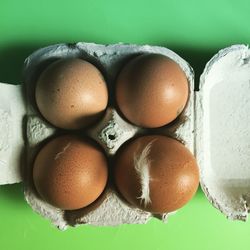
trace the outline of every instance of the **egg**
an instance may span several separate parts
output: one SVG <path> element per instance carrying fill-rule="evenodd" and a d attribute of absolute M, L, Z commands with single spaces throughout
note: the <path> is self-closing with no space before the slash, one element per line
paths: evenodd
<path fill-rule="evenodd" d="M 118 75 L 116 85 L 116 102 L 122 114 L 132 123 L 142 127 L 151 128 L 161 127 L 173 121 L 184 109 L 188 99 L 189 91 L 189 87 L 187 78 L 184 72 L 176 62 L 166 56 L 157 54 L 144 54 L 136 57 L 127 63 Z"/>
<path fill-rule="evenodd" d="M 124 199 L 133 206 L 137 207 L 143 210 L 148 211 L 154 214 L 161 214 L 175 211 L 183 206 L 194 196 L 199 184 L 199 170 L 195 159 L 191 152 L 181 143 L 174 139 L 160 135 L 149 135 L 137 138 L 122 147 L 117 154 L 114 167 L 114 179 L 118 190 Z"/>
<path fill-rule="evenodd" d="M 55 62 L 48 66 L 41 74 L 37 82 L 35 93 L 37 106 L 43 117 L 52 124 L 57 127 L 65 129 L 78 129 L 86 127 L 96 122 L 102 115 L 105 111 L 108 101 L 108 91 L 106 83 L 100 71 L 92 64 L 84 60 L 77 58 L 73 58 L 69 59 L 62 59 Z"/>
<path fill-rule="evenodd" d="M 82 208 L 87 206 L 96 200 L 102 193 L 107 183 L 108 173 L 107 159 L 101 149 L 91 141 L 85 138 L 80 138 L 69 135 L 63 135 L 52 140 L 43 147 L 38 154 L 34 162 L 33 173 L 33 180 L 35 188 L 40 197 L 55 207 L 65 210 L 72 210 Z"/>

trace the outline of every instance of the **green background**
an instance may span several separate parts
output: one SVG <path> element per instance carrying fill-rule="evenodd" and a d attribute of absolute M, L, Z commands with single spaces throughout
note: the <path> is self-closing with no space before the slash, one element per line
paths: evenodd
<path fill-rule="evenodd" d="M 22 82 L 21 70 L 23 61 L 30 53 L 36 49 L 53 43 L 82 41 L 102 43 L 114 43 L 119 42 L 162 45 L 174 50 L 191 63 L 198 77 L 211 56 L 219 49 L 235 43 L 250 43 L 250 2 L 241 0 L 235 1 L 193 1 L 166 1 L 162 0 L 146 1 L 114 1 L 89 1 L 85 0 L 55 1 L 44 0 L 36 1 L 0 0 L 0 81 L 16 84 Z M 101 227 L 83 226 L 62 232 L 53 227 L 49 222 L 33 212 L 23 199 L 22 184 L 0 186 L 0 249 L 89 249 L 111 250 L 116 249 L 156 250 L 167 249 L 192 249 L 215 250 L 248 249 L 250 245 L 250 222 L 236 222 L 228 220 L 208 202 L 200 190 L 192 201 L 182 209 L 165 224 L 155 219 L 151 220 L 147 225 L 124 225 L 117 227 Z"/>

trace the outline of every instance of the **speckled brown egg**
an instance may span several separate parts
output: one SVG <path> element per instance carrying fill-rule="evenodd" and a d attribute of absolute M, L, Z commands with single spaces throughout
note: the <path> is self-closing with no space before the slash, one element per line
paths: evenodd
<path fill-rule="evenodd" d="M 58 208 L 66 210 L 72 210 L 81 208 L 87 206 L 96 200 L 104 190 L 107 182 L 108 170 L 106 157 L 98 146 L 88 139 L 77 138 L 69 135 L 64 135 L 54 139 L 45 145 L 40 151 L 35 159 L 33 171 L 33 180 L 36 189 L 41 198 Z"/>
<path fill-rule="evenodd" d="M 46 120 L 57 127 L 67 129 L 79 129 L 90 125 L 97 121 L 102 115 L 107 107 L 108 99 L 108 91 L 106 83 L 100 71 L 92 64 L 82 59 L 75 58 L 73 59 L 62 59 L 55 62 L 48 66 L 40 76 L 37 83 L 35 94 L 38 108 Z"/>
<path fill-rule="evenodd" d="M 176 62 L 166 56 L 157 54 L 144 54 L 136 57 L 127 63 L 118 75 L 116 87 L 116 101 L 122 114 L 132 123 L 142 127 L 153 128 L 160 127 L 173 121 L 183 110 L 187 102 L 189 93 L 189 87 L 187 78 L 184 72 Z"/>
<path fill-rule="evenodd" d="M 187 148 L 183 144 L 176 140 L 165 136 L 157 135 L 152 135 L 148 136 L 143 136 L 131 141 L 119 150 L 115 163 L 114 172 L 114 177 L 117 188 L 121 195 L 132 205 L 155 214 L 161 214 L 177 210 L 186 204 L 194 196 L 199 184 L 199 173 L 197 164 L 195 158 Z"/>

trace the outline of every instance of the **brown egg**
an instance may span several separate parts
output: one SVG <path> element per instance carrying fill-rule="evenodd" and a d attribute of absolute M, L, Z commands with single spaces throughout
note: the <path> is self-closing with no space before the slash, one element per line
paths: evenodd
<path fill-rule="evenodd" d="M 199 184 L 199 173 L 197 164 L 195 158 L 187 148 L 181 143 L 174 139 L 165 136 L 155 135 L 150 136 L 144 136 L 136 139 L 121 148 L 118 154 L 115 162 L 114 173 L 115 182 L 118 189 L 122 196 L 131 204 L 142 209 L 156 214 L 160 214 L 177 210 L 186 204 L 194 196 Z"/>
<path fill-rule="evenodd" d="M 92 64 L 81 59 L 73 58 L 75 59 L 61 59 L 51 64 L 41 75 L 38 80 L 35 93 L 36 97 L 37 106 L 44 118 L 57 127 L 67 129 L 77 129 L 88 126 L 98 120 L 104 112 L 107 106 L 108 100 L 108 90 L 104 79 L 100 71 Z"/>
<path fill-rule="evenodd" d="M 33 171 L 33 179 L 36 190 L 43 199 L 56 207 L 66 210 L 72 210 L 84 207 L 95 201 L 103 191 L 107 182 L 108 170 L 106 157 L 102 151 L 92 142 L 87 139 L 79 139 L 73 136 L 65 135 L 52 140 L 42 148 L 35 159 Z"/>
<path fill-rule="evenodd" d="M 178 64 L 171 59 L 163 55 L 153 54 L 144 54 L 132 59 L 122 70 L 117 78 L 116 95 L 116 99 L 119 109 L 130 122 L 143 127 L 151 128 L 160 127 L 169 123 L 175 119 L 183 110 L 188 99 L 189 87 L 187 79 L 185 74 Z"/>

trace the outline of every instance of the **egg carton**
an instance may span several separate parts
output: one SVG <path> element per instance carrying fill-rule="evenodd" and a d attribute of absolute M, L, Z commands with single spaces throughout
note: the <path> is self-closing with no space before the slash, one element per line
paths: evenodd
<path fill-rule="evenodd" d="M 32 165 L 35 155 L 41 147 L 49 138 L 65 132 L 52 126 L 42 118 L 36 107 L 34 97 L 35 83 L 40 73 L 52 62 L 61 58 L 72 58 L 77 57 L 88 60 L 94 64 L 102 71 L 108 85 L 110 96 L 109 105 L 105 117 L 97 125 L 79 132 L 96 140 L 104 149 L 109 157 L 113 156 L 120 146 L 126 141 L 139 134 L 164 134 L 182 141 L 197 158 L 200 169 L 200 184 L 209 201 L 229 218 L 233 219 L 246 220 L 248 215 L 250 195 L 250 170 L 248 166 L 250 158 L 250 131 L 248 127 L 250 116 L 248 112 L 250 105 L 250 51 L 248 47 L 243 45 L 235 45 L 219 51 L 207 64 L 200 79 L 200 91 L 194 91 L 194 74 L 190 65 L 173 51 L 163 47 L 144 45 L 145 46 L 127 44 L 101 45 L 90 43 L 77 43 L 75 44 L 59 44 L 40 49 L 27 58 L 24 65 L 24 85 L 16 85 L 0 84 L 0 150 L 0 184 L 13 183 L 23 181 L 25 188 L 24 193 L 27 201 L 34 211 L 51 220 L 54 225 L 61 229 L 82 224 L 100 225 L 139 224 L 145 223 L 152 217 L 158 217 L 165 221 L 170 214 L 155 215 L 130 206 L 116 192 L 114 187 L 109 183 L 103 194 L 99 197 L 97 201 L 85 208 L 73 211 L 63 211 L 48 204 L 37 195 L 32 182 Z M 132 57 L 144 53 L 155 53 L 165 55 L 177 62 L 186 74 L 189 84 L 189 100 L 182 114 L 173 123 L 158 129 L 143 129 L 126 122 L 115 108 L 114 89 L 117 74 L 124 64 Z"/>

